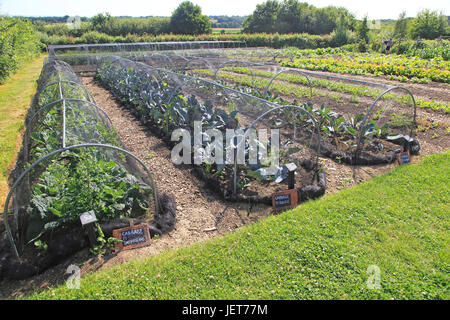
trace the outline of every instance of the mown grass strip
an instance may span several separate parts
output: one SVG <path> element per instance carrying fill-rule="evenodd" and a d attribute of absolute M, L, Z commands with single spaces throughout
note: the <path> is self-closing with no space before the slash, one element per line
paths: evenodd
<path fill-rule="evenodd" d="M 24 127 L 24 120 L 26 112 L 30 105 L 31 100 L 36 88 L 36 82 L 42 68 L 44 55 L 34 59 L 20 69 L 2 85 L 0 85 L 0 205 L 3 206 L 8 190 L 8 172 L 16 156 L 20 142 L 20 133 Z"/>
<path fill-rule="evenodd" d="M 450 239 L 449 206 L 450 152 L 427 157 L 417 164 L 402 166 L 362 184 L 302 205 L 293 210 L 266 219 L 219 238 L 185 248 L 167 251 L 148 259 L 124 264 L 82 277 L 80 290 L 68 289 L 65 285 L 32 295 L 30 299 L 449 299 L 450 257 L 448 246 Z M 380 269 L 380 288 L 368 289 L 367 282 L 371 276 L 367 271 L 373 264 Z"/>

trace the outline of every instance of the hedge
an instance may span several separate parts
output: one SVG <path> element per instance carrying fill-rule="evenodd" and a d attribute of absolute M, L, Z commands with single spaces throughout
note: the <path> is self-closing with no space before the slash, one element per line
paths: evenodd
<path fill-rule="evenodd" d="M 9 75 L 15 73 L 20 66 L 25 62 L 29 61 L 40 54 L 43 46 L 32 24 L 27 20 L 18 18 L 0 17 L 0 85 L 7 79 Z"/>

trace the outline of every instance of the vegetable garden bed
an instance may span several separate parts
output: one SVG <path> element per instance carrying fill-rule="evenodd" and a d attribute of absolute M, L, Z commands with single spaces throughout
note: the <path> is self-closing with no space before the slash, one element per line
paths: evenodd
<path fill-rule="evenodd" d="M 68 64 L 58 61 L 53 61 L 44 65 L 38 84 L 37 92 L 27 115 L 23 146 L 20 152 L 17 164 L 11 175 L 13 183 L 5 204 L 4 219 L 7 233 L 3 234 L 0 249 L 0 277 L 13 278 L 22 278 L 41 272 L 63 258 L 87 245 L 87 236 L 80 226 L 80 214 L 94 209 L 98 220 L 98 231 L 102 239 L 97 250 L 101 250 L 112 226 L 127 224 L 125 218 L 156 219 L 165 214 L 175 215 L 167 210 L 167 203 L 173 201 L 165 196 L 160 202 L 151 174 L 139 159 L 124 149 L 106 113 L 97 105 L 78 79 Z M 161 234 L 157 224 L 152 231 Z"/>

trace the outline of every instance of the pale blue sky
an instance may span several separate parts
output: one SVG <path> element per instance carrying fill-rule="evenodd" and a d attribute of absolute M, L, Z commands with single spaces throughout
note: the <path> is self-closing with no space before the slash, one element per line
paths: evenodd
<path fill-rule="evenodd" d="M 182 0 L 78 0 L 74 1 L 60 0 L 0 0 L 0 14 L 28 16 L 62 16 L 66 15 L 73 16 L 77 15 L 90 17 L 101 12 L 108 12 L 115 16 L 121 15 L 136 16 L 169 16 Z M 408 16 L 414 16 L 423 8 L 442 11 L 445 15 L 450 15 L 450 0 L 411 0 L 407 1 L 385 0 L 366 1 L 362 0 L 311 0 L 305 1 L 318 7 L 323 7 L 329 5 L 344 6 L 360 18 L 367 14 L 369 19 L 396 18 L 401 11 L 405 10 Z M 252 13 L 258 3 L 264 2 L 264 0 L 191 0 L 192 2 L 201 6 L 204 14 L 209 15 L 247 15 Z"/>

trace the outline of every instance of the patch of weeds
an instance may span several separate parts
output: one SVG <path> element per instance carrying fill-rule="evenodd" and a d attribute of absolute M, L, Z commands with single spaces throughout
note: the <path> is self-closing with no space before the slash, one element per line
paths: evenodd
<path fill-rule="evenodd" d="M 344 187 L 348 187 L 349 186 L 353 183 L 353 179 L 348 177 L 347 178 L 343 178 L 342 180 L 342 184 Z"/>
<path fill-rule="evenodd" d="M 406 127 L 410 126 L 412 122 L 410 118 L 406 115 L 393 113 L 390 120 L 391 127 L 396 127 L 398 128 L 402 127 Z"/>

